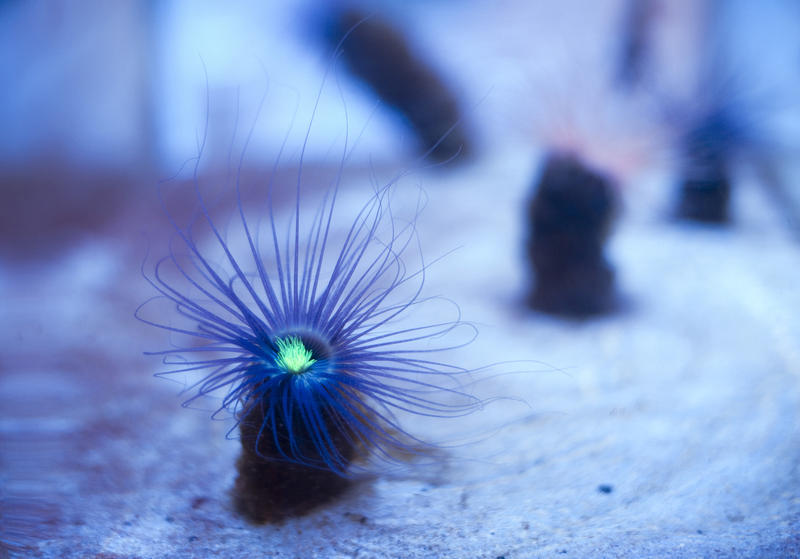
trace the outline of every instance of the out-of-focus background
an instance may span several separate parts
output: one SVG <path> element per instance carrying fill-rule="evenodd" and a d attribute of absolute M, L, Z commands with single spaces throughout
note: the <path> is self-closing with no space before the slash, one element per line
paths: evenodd
<path fill-rule="evenodd" d="M 347 557 L 787 557 L 800 555 L 800 292 L 800 6 L 790 0 L 685 0 L 345 2 L 84 2 L 0 2 L 0 448 L 0 556 L 109 558 L 294 556 Z M 369 178 L 402 173 L 412 205 L 421 184 L 429 205 L 417 223 L 425 259 L 454 251 L 427 271 L 427 291 L 453 299 L 482 332 L 473 344 L 449 357 L 471 366 L 508 359 L 538 360 L 524 371 L 479 382 L 486 395 L 514 395 L 528 405 L 495 405 L 439 433 L 419 418 L 409 420 L 420 433 L 473 435 L 492 425 L 491 435 L 444 454 L 440 465 L 361 482 L 337 502 L 282 525 L 252 526 L 233 512 L 229 495 L 239 443 L 225 440 L 226 423 L 208 421 L 208 412 L 181 408 L 180 385 L 152 377 L 161 365 L 141 352 L 165 348 L 170 337 L 135 320 L 134 310 L 153 294 L 141 274 L 142 262 L 166 252 L 171 234 L 158 193 L 177 216 L 194 208 L 193 176 L 207 196 L 225 199 L 236 176 L 256 190 L 275 173 L 277 184 L 292 186 L 309 123 L 312 129 L 302 163 L 309 187 L 326 188 L 348 148 L 342 198 L 354 207 L 370 194 Z M 567 152 L 612 179 L 619 207 L 606 247 L 621 302 L 615 311 L 588 318 L 554 316 L 530 309 L 525 300 L 535 280 L 527 252 L 529 205 L 544 160 L 554 152 Z M 332 62 L 345 14 L 400 40 L 430 79 L 425 86 L 370 83 L 369 66 L 402 70 L 398 64 L 347 50 Z M 691 223 L 675 219 L 688 169 L 711 166 L 723 160 L 730 208 L 724 223 Z M 441 124 L 417 108 L 435 97 L 457 120 Z M 457 139 L 455 151 L 424 153 L 439 136 Z M 291 210 L 291 197 L 277 198 L 278 213 Z"/>

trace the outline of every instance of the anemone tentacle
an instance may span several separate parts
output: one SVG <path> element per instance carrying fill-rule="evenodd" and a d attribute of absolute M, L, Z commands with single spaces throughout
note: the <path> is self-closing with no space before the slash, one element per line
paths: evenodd
<path fill-rule="evenodd" d="M 295 205 L 288 214 L 276 212 L 275 178 L 288 135 L 284 139 L 266 187 L 266 208 L 255 227 L 247 213 L 238 174 L 235 181 L 235 211 L 231 220 L 241 230 L 243 242 L 241 251 L 226 239 L 225 229 L 218 227 L 196 177 L 192 185 L 197 208 L 184 226 L 169 212 L 162 192 L 158 193 L 174 231 L 167 256 L 156 260 L 145 279 L 157 294 L 137 308 L 137 318 L 181 338 L 171 347 L 147 353 L 160 356 L 166 369 L 159 376 L 191 376 L 185 406 L 211 395 L 222 399 L 212 417 L 232 416 L 235 422 L 228 435 L 238 430 L 256 455 L 348 476 L 357 452 L 391 462 L 400 453 L 413 453 L 427 443 L 403 427 L 398 416 L 403 412 L 428 417 L 460 417 L 481 408 L 485 402 L 465 392 L 459 380 L 474 371 L 435 358 L 437 353 L 461 347 L 475 338 L 475 327 L 462 321 L 457 304 L 454 319 L 414 324 L 416 310 L 444 298 L 424 295 L 426 274 L 431 263 L 423 259 L 416 225 L 425 202 L 420 194 L 409 219 L 395 217 L 392 200 L 400 174 L 374 190 L 342 232 L 335 231 L 343 167 L 349 152 L 346 136 L 340 164 L 307 225 L 301 183 L 309 126 L 300 153 L 295 185 Z M 147 318 L 145 308 L 164 300 L 171 308 L 169 318 Z M 448 344 L 441 340 L 461 327 L 472 333 L 466 340 Z M 405 258 L 414 250 L 420 264 L 410 269 Z M 287 219 L 286 232 L 282 234 L 278 218 Z M 200 141 L 201 156 L 207 132 Z M 260 228 L 262 217 L 269 223 Z"/>

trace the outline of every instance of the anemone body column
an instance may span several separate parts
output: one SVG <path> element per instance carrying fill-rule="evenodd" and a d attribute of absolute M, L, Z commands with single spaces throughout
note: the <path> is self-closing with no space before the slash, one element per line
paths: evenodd
<path fill-rule="evenodd" d="M 333 499 L 348 488 L 351 480 L 327 467 L 333 453 L 338 467 L 345 468 L 356 454 L 353 436 L 342 427 L 332 406 L 320 401 L 302 402 L 309 393 L 297 384 L 325 382 L 316 377 L 316 368 L 328 366 L 316 344 L 306 346 L 298 336 L 275 340 L 275 364 L 280 371 L 278 380 L 269 382 L 269 387 L 256 385 L 243 404 L 243 411 L 239 427 L 242 451 L 237 463 L 238 474 L 234 488 L 234 499 L 237 510 L 252 522 L 259 523 L 279 521 L 287 517 L 301 515 L 318 506 Z M 325 446 L 319 446 L 320 433 L 324 433 Z M 310 413 L 315 416 L 309 421 Z"/>
<path fill-rule="evenodd" d="M 548 313 L 579 316 L 608 312 L 616 306 L 617 298 L 614 282 L 615 274 L 604 253 L 604 247 L 617 207 L 616 190 L 609 178 L 588 168 L 575 155 L 555 153 L 548 156 L 528 209 L 529 236 L 527 242 L 527 255 L 535 277 L 534 285 L 527 302 L 532 308 Z"/>

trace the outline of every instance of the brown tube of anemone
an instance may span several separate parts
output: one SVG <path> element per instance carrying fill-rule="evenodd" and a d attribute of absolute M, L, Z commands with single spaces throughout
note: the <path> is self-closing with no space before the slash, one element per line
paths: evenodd
<path fill-rule="evenodd" d="M 729 168 L 731 144 L 735 138 L 735 126 L 721 115 L 713 115 L 701 121 L 684 139 L 683 146 L 685 159 L 679 186 L 679 196 L 676 212 L 678 218 L 698 222 L 723 224 L 730 221 L 731 182 Z"/>
<path fill-rule="evenodd" d="M 528 209 L 529 237 L 527 243 L 527 255 L 536 281 L 527 301 L 530 307 L 547 313 L 578 316 L 584 316 L 608 312 L 617 307 L 618 301 L 614 283 L 615 274 L 604 253 L 604 247 L 617 207 L 616 190 L 609 178 L 590 169 L 574 156 L 567 154 L 553 154 L 548 157 Z"/>
<path fill-rule="evenodd" d="M 414 130 L 422 151 L 430 151 L 429 156 L 436 160 L 444 162 L 469 152 L 469 139 L 465 131 L 459 104 L 454 94 L 433 68 L 415 52 L 402 33 L 387 20 L 351 8 L 334 12 L 328 20 L 326 35 L 331 43 L 337 44 L 351 73 L 371 88 L 381 100 L 399 112 Z"/>
<path fill-rule="evenodd" d="M 310 461 L 323 463 L 323 459 L 299 413 L 293 413 L 293 425 L 291 432 L 281 417 L 281 409 L 274 415 L 277 419 L 274 424 L 267 418 L 268 412 L 264 396 L 250 404 L 239 426 L 242 450 L 236 465 L 238 474 L 234 487 L 234 503 L 238 512 L 254 523 L 276 522 L 289 517 L 302 515 L 319 506 L 336 498 L 350 486 L 351 480 L 323 467 L 316 467 L 287 461 L 281 457 L 281 449 L 284 453 L 294 444 L 298 452 Z M 342 461 L 348 463 L 354 459 L 357 449 L 352 439 L 336 427 L 329 410 L 326 410 L 323 422 Z"/>

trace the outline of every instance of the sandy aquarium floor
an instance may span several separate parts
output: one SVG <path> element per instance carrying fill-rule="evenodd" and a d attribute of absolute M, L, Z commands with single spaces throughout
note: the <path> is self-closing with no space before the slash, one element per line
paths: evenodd
<path fill-rule="evenodd" d="M 432 457 L 431 464 L 415 464 L 361 481 L 334 503 L 280 525 L 252 526 L 233 512 L 230 495 L 239 442 L 224 440 L 229 423 L 209 421 L 208 409 L 181 409 L 180 386 L 152 376 L 160 365 L 139 352 L 163 347 L 165 336 L 133 320 L 133 309 L 150 294 L 138 271 L 145 250 L 142 238 L 118 232 L 92 236 L 45 264 L 4 265 L 2 277 L 4 346 L 0 390 L 6 495 L 7 533 L 24 535 L 19 557 L 94 557 L 99 558 L 212 557 L 788 557 L 800 553 L 800 460 L 800 323 L 794 311 L 800 304 L 800 250 L 755 182 L 743 180 L 737 199 L 735 226 L 724 228 L 679 225 L 664 218 L 666 179 L 654 174 L 624 211 L 609 246 L 628 305 L 623 313 L 581 323 L 529 313 L 521 304 L 527 273 L 521 256 L 524 233 L 520 218 L 538 160 L 523 152 L 490 158 L 452 171 L 419 173 L 407 188 L 412 201 L 422 183 L 429 202 L 417 225 L 427 258 L 457 249 L 428 269 L 426 292 L 451 297 L 480 330 L 478 340 L 448 357 L 469 366 L 514 359 L 536 360 L 495 370 L 511 374 L 480 376 L 472 388 L 478 396 L 514 396 L 491 404 L 464 421 L 441 424 L 410 417 L 408 427 L 433 439 L 467 441 Z M 362 195 L 345 189 L 344 201 Z"/>
<path fill-rule="evenodd" d="M 330 558 L 591 558 L 800 557 L 800 243 L 775 192 L 744 164 L 736 167 L 733 220 L 729 226 L 686 225 L 670 219 L 677 158 L 667 155 L 668 123 L 625 97 L 618 107 L 609 92 L 607 39 L 623 2 L 530 2 L 506 0 L 489 12 L 461 9 L 459 2 L 409 3 L 403 28 L 438 55 L 432 61 L 458 82 L 477 141 L 473 157 L 450 167 L 417 169 L 399 181 L 392 204 L 398 215 L 408 215 L 422 195 L 427 205 L 415 224 L 427 267 L 424 293 L 445 299 L 413 312 L 420 324 L 454 318 L 456 309 L 480 331 L 475 341 L 443 357 L 467 368 L 500 363 L 472 377 L 467 389 L 490 403 L 460 421 L 403 417 L 408 431 L 444 445 L 430 455 L 361 479 L 340 498 L 305 515 L 274 525 L 252 525 L 235 513 L 231 497 L 240 442 L 225 439 L 231 420 L 210 421 L 214 400 L 183 409 L 182 383 L 154 377 L 163 366 L 142 352 L 168 348 L 171 337 L 134 319 L 136 308 L 155 293 L 141 276 L 142 262 L 165 252 L 170 234 L 154 193 L 156 181 L 172 175 L 173 167 L 140 179 L 134 172 L 61 185 L 57 170 L 37 187 L 35 204 L 4 204 L 11 196 L 26 197 L 25 188 L 0 192 L 5 231 L 23 233 L 0 240 L 0 557 L 49 559 Z M 526 205 L 547 144 L 565 140 L 592 161 L 611 161 L 622 176 L 622 208 L 607 247 L 626 304 L 621 312 L 581 322 L 528 311 L 523 302 L 531 281 L 524 255 Z M 353 137 L 372 119 L 359 141 L 365 156 L 348 159 L 334 235 L 341 239 L 353 210 L 369 196 L 369 162 L 381 180 L 407 166 L 409 146 L 391 135 L 408 133 L 344 78 L 339 85 L 348 99 Z M 304 169 L 309 182 L 331 175 L 330 138 L 341 138 L 342 102 L 333 86 L 333 116 L 317 115 L 320 138 Z M 281 83 L 312 105 L 320 80 L 318 51 L 302 77 L 288 54 L 268 68 Z M 247 180 L 267 176 L 275 153 L 271 144 L 259 144 Z M 787 159 L 778 171 L 796 195 L 799 172 Z M 680 65 L 664 64 L 658 79 L 681 84 Z M 183 68 L 199 82 L 215 79 L 213 56 L 206 75 L 194 65 Z M 276 200 L 277 219 L 288 218 L 292 197 Z M 586 46 L 573 57 L 567 46 L 577 34 Z M 410 268 L 420 261 L 414 244 L 406 257 Z M 281 181 L 291 184 L 292 168 L 278 168 Z M 299 144 L 292 135 L 286 158 L 296 157 Z M 227 127 L 217 153 L 229 153 Z M 279 146 L 285 123 L 268 137 Z M 189 151 L 196 145 L 195 129 L 188 124 Z M 301 143 L 305 113 L 297 123 Z M 213 94 L 233 89 L 225 82 Z"/>

